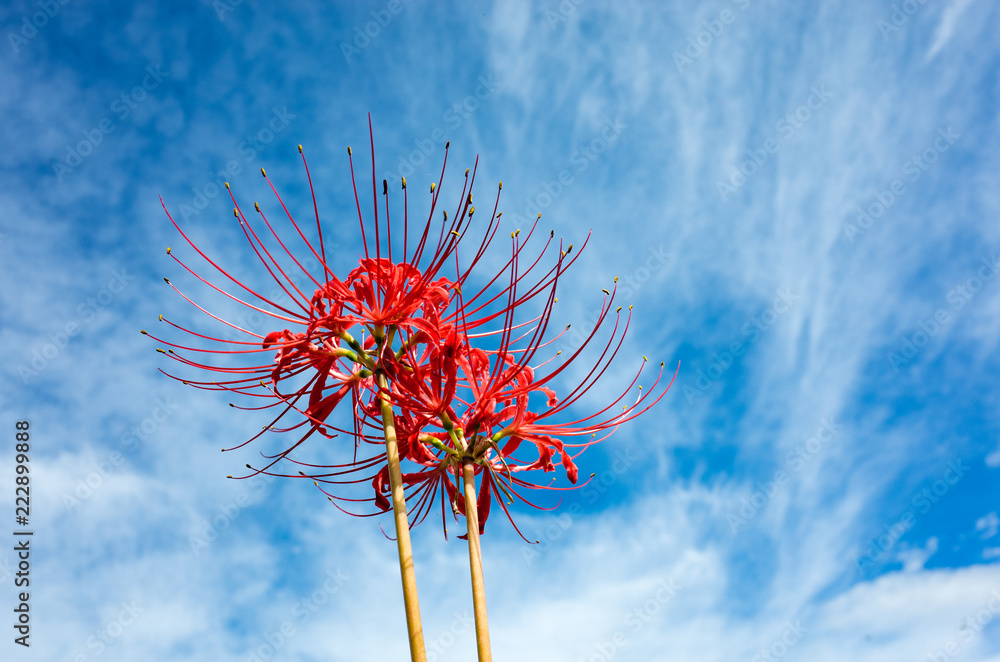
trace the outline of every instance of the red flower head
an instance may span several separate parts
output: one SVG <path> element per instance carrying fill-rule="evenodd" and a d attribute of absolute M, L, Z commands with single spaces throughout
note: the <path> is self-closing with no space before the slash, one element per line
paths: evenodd
<path fill-rule="evenodd" d="M 444 211 L 435 243 L 431 230 L 447 161 L 447 144 L 440 180 L 431 186 L 430 212 L 411 249 L 406 180 L 402 181 L 404 208 L 402 229 L 389 223 L 388 182 L 382 181 L 382 217 L 372 159 L 373 224 L 366 229 L 355 182 L 354 190 L 363 247 L 357 266 L 342 281 L 327 260 L 315 194 L 316 240 L 309 240 L 271 184 L 285 217 L 320 267 L 320 274 L 306 269 L 255 202 L 259 221 L 253 225 L 233 198 L 235 219 L 258 259 L 290 302 L 284 303 L 250 289 L 206 256 L 170 218 L 192 249 L 228 280 L 233 293 L 202 278 L 168 249 L 168 253 L 186 270 L 213 289 L 271 319 L 276 329 L 264 335 L 222 320 L 181 294 L 196 307 L 245 337 L 238 341 L 205 335 L 159 319 L 210 344 L 210 349 L 163 341 L 171 357 L 192 368 L 220 375 L 222 380 L 184 381 L 198 388 L 227 391 L 263 399 L 263 405 L 238 407 L 249 410 L 279 408 L 270 425 L 238 448 L 268 432 L 300 431 L 299 439 L 278 453 L 265 454 L 266 463 L 243 478 L 261 473 L 310 478 L 320 485 L 333 502 L 374 502 L 376 515 L 388 509 L 389 470 L 385 450 L 358 460 L 360 442 L 381 444 L 389 415 L 402 459 L 409 461 L 401 479 L 416 503 L 412 519 L 421 522 L 439 494 L 443 511 L 466 512 L 460 477 L 464 465 L 473 464 L 481 482 L 476 510 L 481 531 L 495 495 L 504 511 L 515 498 L 529 503 L 518 489 L 557 489 L 521 478 L 531 471 L 551 472 L 560 464 L 573 484 L 578 480 L 574 457 L 659 401 L 665 391 L 652 399 L 663 369 L 650 390 L 625 403 L 640 374 L 617 399 L 593 415 L 566 421 L 568 410 L 604 375 L 620 348 L 630 321 L 617 307 L 612 335 L 582 382 L 559 400 L 553 382 L 580 356 L 611 312 L 615 291 L 607 291 L 597 323 L 581 347 L 568 357 L 551 356 L 539 365 L 535 356 L 559 337 L 545 339 L 559 278 L 580 254 L 555 245 L 551 231 L 539 254 L 525 265 L 524 248 L 538 228 L 538 219 L 522 241 L 519 230 L 511 234 L 511 258 L 476 293 L 463 293 L 500 227 L 499 194 L 480 242 L 469 254 L 464 268 L 458 251 L 476 213 L 471 198 L 476 169 L 467 170 L 458 206 L 451 220 Z M 329 439 L 342 432 L 355 439 L 352 461 L 317 465 L 298 459 L 295 450 L 316 432 Z M 337 406 L 350 397 L 354 429 L 341 429 L 328 421 Z M 332 487 L 370 483 L 376 489 L 374 498 L 347 498 Z M 263 352 L 274 361 L 231 366 L 232 357 Z M 295 474 L 280 473 L 275 466 L 283 459 L 297 467 Z M 534 305 L 535 317 L 520 322 L 515 314 Z M 557 251 L 554 264 L 545 268 L 542 259 L 551 247 Z M 300 420 L 283 427 L 277 426 L 294 409 Z M 191 357 L 214 355 L 214 365 Z M 353 152 L 348 148 L 354 183 Z M 556 364 L 539 377 L 541 367 Z"/>

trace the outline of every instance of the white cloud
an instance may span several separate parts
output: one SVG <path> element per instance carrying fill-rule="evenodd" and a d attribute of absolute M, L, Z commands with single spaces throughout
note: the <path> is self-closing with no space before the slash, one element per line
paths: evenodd
<path fill-rule="evenodd" d="M 932 60 L 951 39 L 954 35 L 959 21 L 961 17 L 974 0 L 952 0 L 944 9 L 934 37 L 934 41 L 927 53 L 925 57 L 925 62 Z"/>
<path fill-rule="evenodd" d="M 985 465 L 991 468 L 995 468 L 1000 467 L 1000 445 L 998 448 L 993 451 L 985 457 Z"/>
<path fill-rule="evenodd" d="M 992 512 L 976 520 L 976 530 L 981 532 L 981 538 L 985 540 L 994 537 L 1000 528 L 1000 519 L 998 517 L 996 512 Z"/>
<path fill-rule="evenodd" d="M 912 572 L 923 570 L 926 563 L 938 550 L 938 539 L 934 537 L 930 537 L 924 547 L 919 547 L 906 549 L 902 549 L 896 554 L 896 558 L 903 562 L 903 572 Z"/>

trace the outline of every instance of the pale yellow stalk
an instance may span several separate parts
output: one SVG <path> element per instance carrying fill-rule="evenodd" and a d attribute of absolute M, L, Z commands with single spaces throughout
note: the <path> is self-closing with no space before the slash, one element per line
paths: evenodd
<path fill-rule="evenodd" d="M 492 662 L 487 616 L 484 580 L 482 564 L 475 482 L 474 462 L 468 461 L 463 464 L 465 506 L 468 531 L 468 542 L 473 594 L 475 626 L 479 662 Z"/>
<path fill-rule="evenodd" d="M 400 461 L 391 405 L 387 399 L 381 398 L 381 411 L 385 440 L 394 517 L 409 641 L 412 662 L 426 662 L 426 656 L 421 622 L 409 528 L 401 474 Z M 388 389 L 386 377 L 379 372 L 377 380 L 380 392 L 385 393 Z"/>

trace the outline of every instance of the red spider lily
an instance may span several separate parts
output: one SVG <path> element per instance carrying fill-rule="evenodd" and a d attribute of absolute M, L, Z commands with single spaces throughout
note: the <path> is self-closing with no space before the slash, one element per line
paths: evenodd
<path fill-rule="evenodd" d="M 240 298 L 205 280 L 167 249 L 181 266 L 216 291 L 267 316 L 286 328 L 261 335 L 207 314 L 251 338 L 240 341 L 212 337 L 169 324 L 216 345 L 212 350 L 166 342 L 171 357 L 194 368 L 224 375 L 223 381 L 185 381 L 198 388 L 229 391 L 265 399 L 263 406 L 238 408 L 255 410 L 280 407 L 271 423 L 240 447 L 268 432 L 304 431 L 300 438 L 250 473 L 309 478 L 319 483 L 333 502 L 374 503 L 376 515 L 387 510 L 388 470 L 384 451 L 359 460 L 356 453 L 361 442 L 382 444 L 381 400 L 386 398 L 393 406 L 400 456 L 417 466 L 402 476 L 415 505 L 413 523 L 424 520 L 437 496 L 456 513 L 466 512 L 460 481 L 462 462 L 471 459 L 481 477 L 477 508 L 482 532 L 495 496 L 509 519 L 508 506 L 515 498 L 540 508 L 520 495 L 518 489 L 558 489 L 521 478 L 531 471 L 550 472 L 562 464 L 571 483 L 577 483 L 578 471 L 573 459 L 586 447 L 607 437 L 620 425 L 646 411 L 664 395 L 650 399 L 663 370 L 650 390 L 614 413 L 638 379 L 607 407 L 583 419 L 555 422 L 603 376 L 620 349 L 631 315 L 622 321 L 618 307 L 611 337 L 583 381 L 560 401 L 551 386 L 592 341 L 611 310 L 615 292 L 607 292 L 595 327 L 577 350 L 542 377 L 536 377 L 535 355 L 559 337 L 544 341 L 559 278 L 580 254 L 560 247 L 553 266 L 542 264 L 555 236 L 551 232 L 536 257 L 525 259 L 525 247 L 538 228 L 537 219 L 522 241 L 519 230 L 512 234 L 511 258 L 476 293 L 462 294 L 500 227 L 498 201 L 467 266 L 461 267 L 458 249 L 473 219 L 472 190 L 476 172 L 467 170 L 458 208 L 450 222 L 445 211 L 435 246 L 431 249 L 431 228 L 443 178 L 431 186 L 431 210 L 411 252 L 405 182 L 402 240 L 392 241 L 387 182 L 383 182 L 383 223 L 372 162 L 374 225 L 366 230 L 356 184 L 354 188 L 364 250 L 357 266 L 342 281 L 327 262 L 315 194 L 313 198 L 319 242 L 315 247 L 271 186 L 294 231 L 321 266 L 321 275 L 309 273 L 255 202 L 263 228 L 253 226 L 233 198 L 234 215 L 252 250 L 292 303 L 281 304 L 248 288 L 205 255 L 172 220 L 192 248 L 249 297 Z M 355 440 L 353 461 L 336 464 L 310 464 L 292 457 L 292 452 L 315 433 L 328 438 L 345 432 Z M 265 352 L 274 357 L 273 363 L 247 366 L 210 365 L 188 357 L 187 351 L 220 356 Z M 330 490 L 328 486 L 370 483 L 376 489 L 374 498 L 350 499 Z M 335 408 L 350 397 L 354 428 L 348 431 L 327 422 Z M 541 312 L 528 321 L 518 322 L 515 314 L 538 296 L 544 299 Z M 295 473 L 280 473 L 274 466 L 283 459 L 298 467 Z M 284 428 L 277 425 L 293 409 L 302 419 Z M 312 287 L 300 288 L 290 273 L 303 274 Z M 541 395 L 547 404 L 543 410 L 528 408 Z M 270 236 L 280 249 L 270 251 L 262 237 Z M 490 350 L 472 346 L 481 340 L 498 345 Z M 441 274 L 451 260 L 455 270 L 449 278 Z M 535 448 L 534 457 L 524 457 L 523 444 Z M 388 377 L 384 388 L 375 383 L 378 373 Z M 295 270 L 284 268 L 277 257 L 295 264 Z M 565 441 L 577 437 L 590 437 L 582 444 Z"/>

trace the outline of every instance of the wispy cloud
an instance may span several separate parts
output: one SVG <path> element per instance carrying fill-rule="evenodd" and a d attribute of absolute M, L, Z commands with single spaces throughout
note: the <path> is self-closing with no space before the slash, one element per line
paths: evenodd
<path fill-rule="evenodd" d="M 942 13 L 941 18 L 934 35 L 934 40 L 925 57 L 925 61 L 929 62 L 945 47 L 955 34 L 959 20 L 974 0 L 952 0 L 945 8 Z"/>

